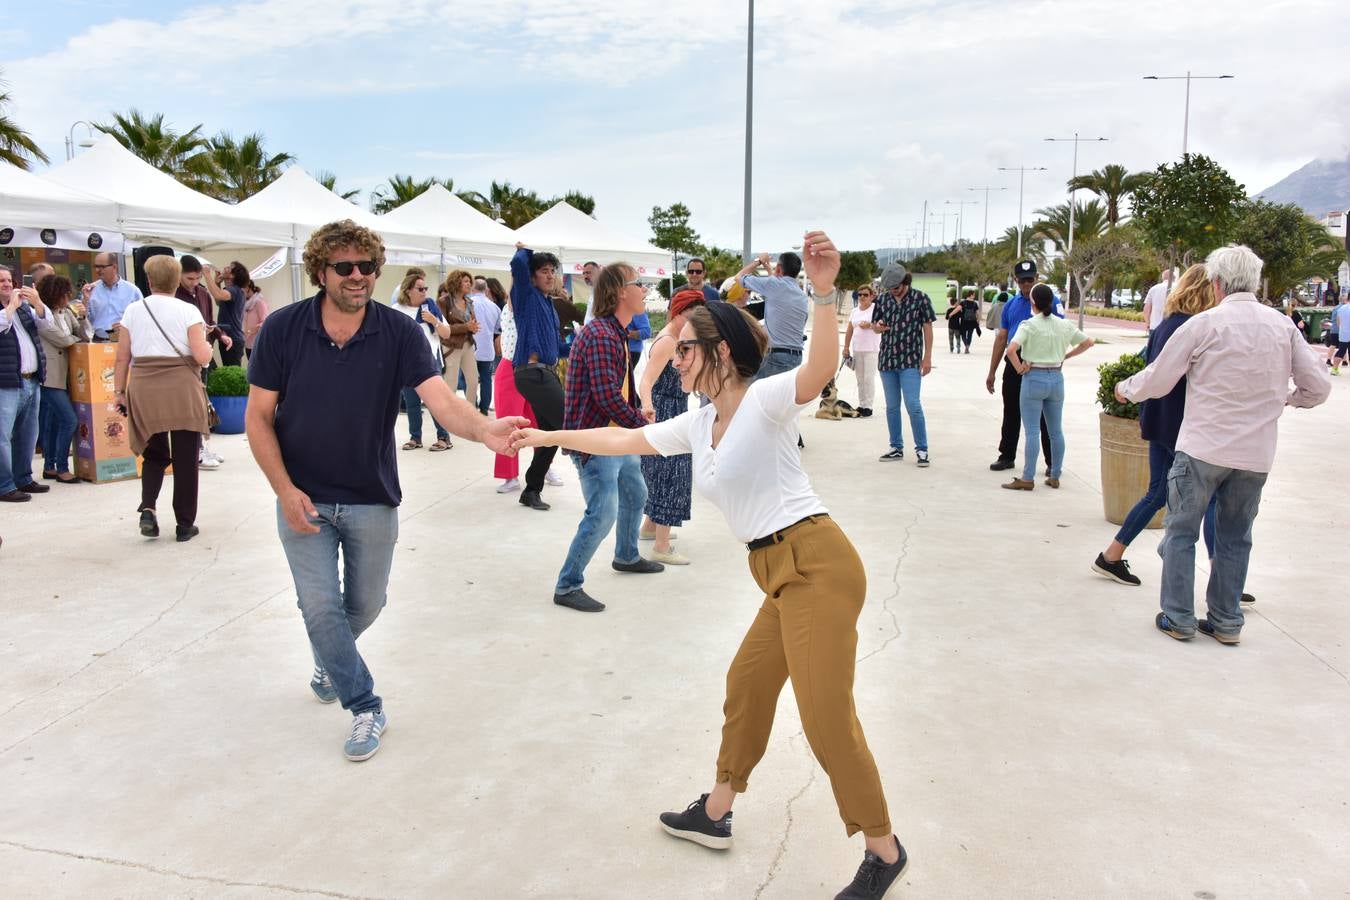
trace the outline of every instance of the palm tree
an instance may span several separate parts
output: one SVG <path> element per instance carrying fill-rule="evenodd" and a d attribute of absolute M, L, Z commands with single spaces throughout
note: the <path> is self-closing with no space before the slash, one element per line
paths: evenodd
<path fill-rule="evenodd" d="M 325 188 L 340 196 L 343 200 L 354 201 L 360 192 L 359 189 L 355 189 L 344 191 L 339 191 L 336 186 L 336 175 L 330 171 L 322 170 L 314 174 L 315 179 Z"/>
<path fill-rule="evenodd" d="M 1070 213 L 1068 203 L 1037 209 L 1034 214 L 1041 218 L 1032 224 L 1033 232 L 1037 237 L 1051 240 L 1058 251 L 1065 252 L 1068 242 Z M 1073 234 L 1076 240 L 1100 237 L 1107 229 L 1106 210 L 1098 200 L 1092 200 L 1085 203 L 1075 201 L 1073 221 Z"/>
<path fill-rule="evenodd" d="M 408 202 L 428 190 L 434 185 L 439 184 L 453 192 L 453 178 L 439 179 L 434 176 L 419 180 L 409 176 L 397 174 L 390 177 L 385 183 L 378 186 L 370 193 L 371 211 L 377 214 L 385 214 Z"/>
<path fill-rule="evenodd" d="M 509 181 L 499 183 L 494 180 L 490 186 L 489 192 L 485 195 L 479 192 L 467 192 L 460 195 L 464 200 L 486 215 L 503 220 L 506 226 L 513 229 L 519 228 L 539 215 L 551 205 L 542 200 L 535 192 L 512 186 Z"/>
<path fill-rule="evenodd" d="M 1148 175 L 1144 173 L 1129 173 L 1125 167 L 1117 164 L 1109 164 L 1102 169 L 1073 178 L 1067 183 L 1070 190 L 1088 190 L 1106 202 L 1106 219 L 1109 227 L 1115 227 L 1120 221 L 1120 203 L 1125 197 L 1129 196 L 1148 179 Z"/>
<path fill-rule="evenodd" d="M 23 169 L 28 169 L 32 160 L 48 163 L 49 159 L 26 132 L 21 129 L 16 122 L 9 117 L 5 109 L 12 101 L 8 92 L 0 89 L 0 160 Z M 4 86 L 4 82 L 0 80 L 0 87 Z"/>
<path fill-rule="evenodd" d="M 565 202 L 582 212 L 593 217 L 596 204 L 594 198 L 579 191 L 572 190 L 547 202 L 546 206 L 550 208 L 558 202 Z"/>
<path fill-rule="evenodd" d="M 999 238 L 993 243 L 992 250 L 996 258 L 1008 274 L 1013 266 L 1018 260 L 1017 256 L 1019 244 L 1018 228 L 1010 225 Z M 1045 259 L 1043 241 L 1037 234 L 1034 225 L 1024 225 L 1021 230 L 1021 247 L 1022 257 L 1031 259 L 1043 266 Z"/>
<path fill-rule="evenodd" d="M 135 155 L 187 185 L 196 188 L 209 187 L 214 177 L 215 170 L 209 141 L 201 135 L 201 124 L 181 134 L 166 126 L 163 114 L 156 114 L 150 118 L 134 108 L 123 114 L 114 114 L 112 124 L 94 124 L 100 131 L 110 134 Z"/>
<path fill-rule="evenodd" d="M 208 193 L 223 201 L 237 203 L 255 194 L 277 179 L 286 165 L 294 162 L 294 156 L 288 153 L 267 154 L 264 148 L 264 137 L 259 133 L 249 134 L 237 141 L 227 132 L 222 132 L 210 140 L 211 157 L 215 171 L 214 183 Z"/>

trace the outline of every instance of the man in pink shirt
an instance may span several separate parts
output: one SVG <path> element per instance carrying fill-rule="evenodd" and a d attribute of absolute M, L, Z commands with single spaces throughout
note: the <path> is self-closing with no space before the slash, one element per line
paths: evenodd
<path fill-rule="evenodd" d="M 1190 640 L 1197 630 L 1225 644 L 1238 644 L 1244 619 L 1238 599 L 1246 579 L 1253 525 L 1263 487 L 1275 456 L 1279 418 L 1285 406 L 1316 407 L 1329 397 L 1330 381 L 1320 362 L 1290 319 L 1256 299 L 1263 262 L 1246 246 L 1231 245 L 1212 252 L 1205 267 L 1221 304 L 1190 319 L 1176 331 L 1152 365 L 1116 387 L 1117 398 L 1134 402 L 1166 395 L 1183 375 L 1187 378 L 1186 408 L 1169 477 L 1168 515 L 1159 553 L 1163 560 L 1161 610 L 1155 621 L 1158 629 L 1178 640 Z M 1207 618 L 1197 621 L 1194 609 L 1194 549 L 1201 521 L 1211 496 L 1217 495 L 1215 550 L 1206 596 Z"/>

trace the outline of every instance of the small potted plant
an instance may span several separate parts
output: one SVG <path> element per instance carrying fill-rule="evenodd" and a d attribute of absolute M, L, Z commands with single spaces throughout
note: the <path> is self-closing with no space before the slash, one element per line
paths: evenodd
<path fill-rule="evenodd" d="M 1102 493 L 1105 517 L 1111 524 L 1121 525 L 1139 498 L 1147 492 L 1150 474 L 1148 442 L 1141 437 L 1138 423 L 1139 403 L 1119 401 L 1114 394 L 1117 385 L 1145 368 L 1145 359 L 1138 353 L 1127 353 L 1115 361 L 1098 365 L 1099 385 L 1097 400 L 1103 411 L 1099 417 L 1100 432 Z M 1160 510 L 1149 523 L 1148 528 L 1161 527 L 1164 512 Z"/>
<path fill-rule="evenodd" d="M 244 369 L 238 366 L 221 366 L 210 371 L 207 378 L 207 390 L 208 396 L 221 421 L 212 430 L 218 433 L 231 434 L 242 433 L 245 429 L 244 421 L 249 385 Z"/>

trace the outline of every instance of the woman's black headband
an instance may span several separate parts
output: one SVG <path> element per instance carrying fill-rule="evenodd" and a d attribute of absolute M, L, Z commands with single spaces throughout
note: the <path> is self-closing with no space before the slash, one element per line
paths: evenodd
<path fill-rule="evenodd" d="M 707 304 L 707 308 L 712 315 L 719 334 L 727 342 L 732 360 L 740 376 L 744 379 L 752 378 L 758 371 L 762 363 L 763 357 L 750 330 L 750 326 L 739 308 L 729 303 L 717 302 Z"/>

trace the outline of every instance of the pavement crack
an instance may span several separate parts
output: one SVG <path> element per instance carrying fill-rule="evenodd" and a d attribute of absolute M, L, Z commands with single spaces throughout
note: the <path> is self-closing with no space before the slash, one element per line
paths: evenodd
<path fill-rule="evenodd" d="M 239 881 L 220 877 L 184 872 L 132 861 L 43 847 L 38 847 L 14 841 L 0 839 L 0 845 L 34 853 L 40 853 L 64 858 L 97 863 L 191 881 L 207 883 L 227 887 L 259 888 L 296 894 L 330 897 L 342 900 L 379 900 L 375 898 L 315 888 L 308 888 L 265 882 Z"/>
<path fill-rule="evenodd" d="M 900 637 L 901 632 L 898 617 L 891 605 L 891 601 L 899 599 L 901 589 L 899 579 L 900 570 L 908 555 L 912 535 L 915 528 L 924 516 L 922 508 L 914 506 L 915 515 L 905 530 L 891 578 L 893 589 L 882 601 L 884 613 L 891 619 L 892 633 L 876 648 L 859 658 L 856 662 L 861 663 L 879 654 L 888 648 L 890 644 Z"/>
<path fill-rule="evenodd" d="M 1247 613 L 1255 612 L 1259 615 L 1279 632 L 1306 652 L 1314 659 L 1350 685 L 1350 676 L 1336 667 L 1330 662 L 1262 612 L 1248 609 Z"/>
<path fill-rule="evenodd" d="M 753 895 L 753 900 L 758 900 L 773 882 L 776 877 L 780 865 L 786 853 L 795 822 L 793 807 L 815 783 L 819 769 L 808 745 L 807 754 L 810 762 L 809 777 L 800 790 L 789 799 L 786 805 L 787 821 L 783 834 L 764 879 L 757 887 Z M 799 730 L 788 740 L 791 742 L 801 738 L 805 744 L 804 731 Z"/>

